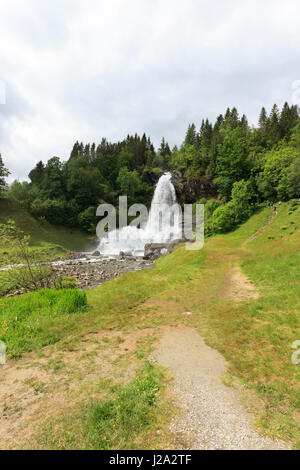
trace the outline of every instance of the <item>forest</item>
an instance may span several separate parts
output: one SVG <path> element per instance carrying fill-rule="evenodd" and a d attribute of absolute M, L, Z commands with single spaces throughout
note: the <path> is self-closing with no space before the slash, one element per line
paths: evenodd
<path fill-rule="evenodd" d="M 68 159 L 64 161 L 54 155 L 45 163 L 39 161 L 29 174 L 29 182 L 16 180 L 9 186 L 4 182 L 9 172 L 0 154 L 0 197 L 9 198 L 28 210 L 33 216 L 41 220 L 45 219 L 54 224 L 78 227 L 93 232 L 97 222 L 96 207 L 103 202 L 117 205 L 119 195 L 127 195 L 129 204 L 136 202 L 150 204 L 156 182 L 164 171 L 171 171 L 185 179 L 187 183 L 203 179 L 212 183 L 216 188 L 218 197 L 201 198 L 200 202 L 205 204 L 207 233 L 226 232 L 248 219 L 258 205 L 266 201 L 283 201 L 300 197 L 300 120 L 298 106 L 285 103 L 281 110 L 275 103 L 269 113 L 263 106 L 260 113 L 257 127 L 250 126 L 245 115 L 240 116 L 235 107 L 218 116 L 215 122 L 204 119 L 198 129 L 194 123 L 189 124 L 182 144 L 171 149 L 163 137 L 157 151 L 148 136 L 129 135 L 123 141 L 112 143 L 103 138 L 99 144 L 75 142 Z"/>

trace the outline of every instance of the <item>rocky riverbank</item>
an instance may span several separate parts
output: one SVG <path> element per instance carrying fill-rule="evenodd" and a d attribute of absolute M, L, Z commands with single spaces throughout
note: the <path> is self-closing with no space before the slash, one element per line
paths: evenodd
<path fill-rule="evenodd" d="M 106 257 L 90 255 L 90 254 L 71 253 L 71 255 L 68 260 L 58 259 L 52 265 L 56 275 L 63 276 L 74 277 L 77 287 L 81 289 L 89 289 L 98 286 L 107 281 L 128 272 L 137 271 L 144 269 L 151 268 L 154 264 L 151 260 L 147 260 L 131 256 L 115 257 L 106 258 Z"/>
<path fill-rule="evenodd" d="M 62 257 L 58 258 L 51 262 L 41 263 L 44 265 L 51 265 L 54 274 L 49 277 L 50 282 L 56 282 L 57 279 L 63 277 L 72 277 L 75 281 L 77 288 L 84 290 L 94 288 L 106 282 L 123 274 L 150 268 L 154 266 L 154 261 L 158 258 L 169 253 L 174 250 L 179 240 L 171 243 L 154 243 L 145 245 L 145 252 L 143 257 L 127 255 L 121 252 L 119 256 L 103 256 L 97 251 L 93 253 L 89 252 L 70 252 L 67 258 Z M 7 294 L 8 297 L 25 293 L 31 289 L 22 288 Z M 19 266 L 12 265 L 0 268 L 3 270 L 10 269 L 14 269 Z"/>

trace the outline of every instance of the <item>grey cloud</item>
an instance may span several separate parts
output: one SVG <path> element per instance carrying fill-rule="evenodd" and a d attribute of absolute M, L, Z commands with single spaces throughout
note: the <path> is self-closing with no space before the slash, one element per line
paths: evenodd
<path fill-rule="evenodd" d="M 288 0 L 283 4 L 278 0 L 255 1 L 219 0 L 210 4 L 206 1 L 188 0 L 184 2 L 135 0 L 128 2 L 113 0 L 109 2 L 70 0 L 48 3 L 32 0 L 28 0 L 26 9 L 20 13 L 17 19 L 9 20 L 9 14 L 3 29 L 12 42 L 8 41 L 6 54 L 0 53 L 1 68 L 0 75 L 11 81 L 10 102 L 4 111 L 0 106 L 0 150 L 16 176 L 25 177 L 34 164 L 41 159 L 46 160 L 55 154 L 67 158 L 74 140 L 99 141 L 104 135 L 111 140 L 121 139 L 129 133 L 146 132 L 157 146 L 164 135 L 172 146 L 181 143 L 188 123 L 194 121 L 199 127 L 202 118 L 214 119 L 228 107 L 237 106 L 240 114 L 246 113 L 251 123 L 255 124 L 262 104 L 269 109 L 275 101 L 281 106 L 292 99 L 292 82 L 300 78 L 299 65 L 299 37 L 297 24 L 300 8 L 298 0 Z"/>

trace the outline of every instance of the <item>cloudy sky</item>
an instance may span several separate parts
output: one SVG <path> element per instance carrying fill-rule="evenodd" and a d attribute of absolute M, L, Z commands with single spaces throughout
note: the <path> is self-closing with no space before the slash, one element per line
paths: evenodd
<path fill-rule="evenodd" d="M 188 122 L 194 122 L 199 126 L 202 118 L 214 118 L 228 107 L 237 106 L 240 114 L 246 113 L 251 123 L 256 124 L 258 113 L 263 104 L 269 109 L 275 101 L 281 106 L 285 101 L 294 102 L 296 94 L 292 87 L 300 77 L 300 35 L 299 30 L 300 0 L 76 0 L 52 0 L 48 2 L 37 0 L 0 0 L 0 152 L 13 177 L 23 179 L 39 159 L 45 161 L 53 155 L 67 159 L 74 141 L 99 142 L 104 135 L 110 140 L 120 140 L 129 133 L 147 133 L 157 145 L 163 135 L 172 145 L 181 144 Z"/>

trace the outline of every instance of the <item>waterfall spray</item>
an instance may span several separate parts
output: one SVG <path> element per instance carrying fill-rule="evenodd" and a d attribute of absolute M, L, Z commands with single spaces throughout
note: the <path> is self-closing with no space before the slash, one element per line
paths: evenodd
<path fill-rule="evenodd" d="M 175 189 L 171 181 L 171 173 L 165 173 L 160 177 L 155 190 L 148 219 L 144 228 L 138 228 L 135 226 L 128 226 L 124 227 L 119 230 L 114 230 L 108 233 L 107 237 L 101 239 L 98 248 L 101 254 L 106 255 L 118 255 L 122 252 L 138 255 L 143 255 L 146 243 L 166 243 L 182 238 L 181 217 L 181 209 L 177 202 Z"/>

